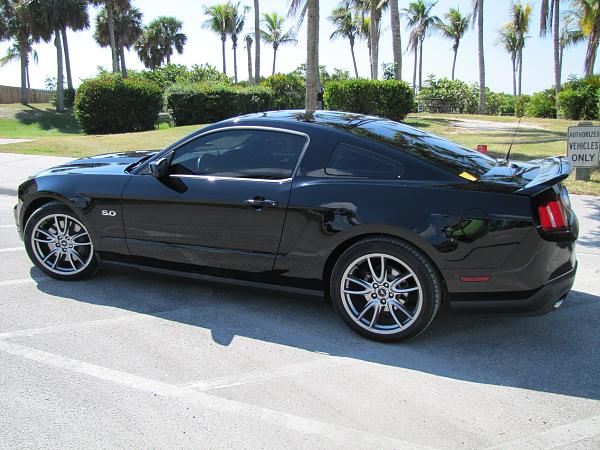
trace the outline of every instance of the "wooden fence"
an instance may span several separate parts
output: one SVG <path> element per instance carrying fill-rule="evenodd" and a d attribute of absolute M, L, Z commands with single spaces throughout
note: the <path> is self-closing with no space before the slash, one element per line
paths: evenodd
<path fill-rule="evenodd" d="M 21 87 L 5 86 L 0 85 L 0 104 L 20 103 L 21 99 Z M 30 103 L 50 103 L 50 91 L 46 90 L 34 89 L 30 89 L 30 93 L 29 100 Z"/>

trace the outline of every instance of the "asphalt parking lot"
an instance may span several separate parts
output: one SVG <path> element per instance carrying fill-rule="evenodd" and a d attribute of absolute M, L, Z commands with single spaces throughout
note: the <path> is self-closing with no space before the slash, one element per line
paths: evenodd
<path fill-rule="evenodd" d="M 561 309 L 543 317 L 498 317 L 441 313 L 426 333 L 406 344 L 375 344 L 354 334 L 341 323 L 330 306 L 319 300 L 130 272 L 103 272 L 86 281 L 63 283 L 46 278 L 27 258 L 13 224 L 12 210 L 18 183 L 32 172 L 62 162 L 60 158 L 0 154 L 0 448 L 93 448 L 104 447 L 169 448 L 195 447 L 212 448 L 551 448 L 580 449 L 600 447 L 600 199 L 573 195 L 582 230 L 578 251 L 580 267 L 575 287 Z"/>

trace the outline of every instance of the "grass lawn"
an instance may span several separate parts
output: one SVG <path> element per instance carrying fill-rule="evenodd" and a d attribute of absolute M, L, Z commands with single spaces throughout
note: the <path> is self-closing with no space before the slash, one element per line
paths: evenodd
<path fill-rule="evenodd" d="M 148 132 L 97 136 L 84 135 L 72 113 L 58 114 L 47 104 L 31 105 L 27 107 L 20 105 L 0 105 L 0 138 L 25 138 L 33 141 L 15 144 L 0 145 L 0 152 L 7 152 L 79 157 L 114 151 L 145 149 L 160 149 L 202 126 L 169 127 L 162 124 L 160 129 Z M 479 144 L 487 144 L 491 155 L 503 158 L 510 145 L 518 119 L 512 117 L 428 114 L 410 114 L 406 119 L 406 123 L 457 142 L 470 148 L 475 148 Z M 566 127 L 577 124 L 572 121 L 548 119 L 523 118 L 511 152 L 511 159 L 527 160 L 557 155 L 566 155 Z M 592 182 L 575 182 L 573 174 L 567 181 L 567 185 L 572 193 L 600 195 L 600 170 L 596 169 L 592 174 Z"/>

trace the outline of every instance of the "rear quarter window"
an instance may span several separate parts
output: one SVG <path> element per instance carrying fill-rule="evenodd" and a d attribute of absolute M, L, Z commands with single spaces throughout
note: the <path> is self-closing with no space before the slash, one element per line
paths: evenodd
<path fill-rule="evenodd" d="M 327 164 L 325 171 L 328 175 L 341 176 L 372 178 L 389 179 L 400 178 L 403 169 L 402 164 L 387 157 L 360 147 L 344 143 L 340 143 L 334 149 Z"/>

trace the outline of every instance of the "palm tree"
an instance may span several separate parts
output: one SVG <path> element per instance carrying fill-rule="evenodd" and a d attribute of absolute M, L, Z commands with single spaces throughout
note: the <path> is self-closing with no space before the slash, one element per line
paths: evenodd
<path fill-rule="evenodd" d="M 260 81 L 260 15 L 259 0 L 254 0 L 254 32 L 255 54 L 255 71 L 254 82 L 258 84 Z"/>
<path fill-rule="evenodd" d="M 354 50 L 355 40 L 359 33 L 357 20 L 354 16 L 354 12 L 350 4 L 350 0 L 345 0 L 334 9 L 328 19 L 335 27 L 333 32 L 330 37 L 332 40 L 340 37 L 348 39 L 350 46 L 351 54 L 356 78 L 358 78 L 358 72 Z"/>
<path fill-rule="evenodd" d="M 559 110 L 559 101 L 558 96 L 561 86 L 560 40 L 560 0 L 542 0 L 541 4 L 540 27 L 540 36 L 545 37 L 552 27 L 553 43 L 554 72 L 556 109 Z"/>
<path fill-rule="evenodd" d="M 369 34 L 371 49 L 371 79 L 378 79 L 379 43 L 381 31 L 380 28 L 380 24 L 382 12 L 388 5 L 388 0 L 368 0 L 370 16 L 369 29 Z"/>
<path fill-rule="evenodd" d="M 135 45 L 138 55 L 146 67 L 153 69 L 160 66 L 166 61 L 167 65 L 171 63 L 170 59 L 174 51 L 180 54 L 183 53 L 183 48 L 187 41 L 187 36 L 180 32 L 183 23 L 174 17 L 165 16 L 161 16 L 150 23 L 144 30 L 141 36 Z"/>
<path fill-rule="evenodd" d="M 532 10 L 531 5 L 527 3 L 523 5 L 520 1 L 513 2 L 511 8 L 511 20 L 510 25 L 513 29 L 517 37 L 518 53 L 517 59 L 518 75 L 517 79 L 518 83 L 517 92 L 519 96 L 522 94 L 522 75 L 523 53 L 523 49 L 525 45 L 526 35 L 529 29 L 530 18 Z"/>
<path fill-rule="evenodd" d="M 19 42 L 14 41 L 12 45 L 8 48 L 6 54 L 0 58 L 0 68 L 1 68 L 13 62 L 20 60 L 21 54 L 21 50 Z M 31 55 L 31 58 L 34 63 L 38 64 L 38 53 L 32 48 L 33 44 L 33 40 L 30 39 L 27 52 Z M 26 65 L 26 84 L 27 90 L 31 89 L 30 79 L 29 72 L 29 58 L 27 58 Z"/>
<path fill-rule="evenodd" d="M 67 86 L 70 91 L 74 90 L 73 85 L 67 34 L 67 28 L 70 28 L 74 31 L 80 31 L 89 28 L 88 0 L 69 0 L 69 8 L 65 8 L 66 17 L 64 17 L 65 21 L 61 29 L 61 34 L 63 45 L 65 61 L 65 65 L 67 82 Z"/>
<path fill-rule="evenodd" d="M 402 79 L 402 49 L 400 19 L 398 4 L 398 0 L 389 0 L 390 10 L 390 14 L 392 37 L 393 63 L 394 65 L 394 77 L 397 81 Z"/>
<path fill-rule="evenodd" d="M 506 25 L 499 31 L 498 44 L 501 45 L 509 54 L 511 59 L 512 67 L 513 95 L 516 96 L 517 94 L 517 86 L 516 82 L 517 74 L 518 45 L 518 38 L 516 33 L 514 29 L 510 25 Z"/>
<path fill-rule="evenodd" d="M 305 108 L 307 113 L 312 113 L 316 110 L 318 101 L 319 81 L 319 62 L 318 58 L 319 30 L 319 0 L 290 0 L 290 6 L 289 15 L 295 15 L 298 19 L 298 24 L 300 24 L 306 15 L 307 21 L 307 51 L 306 74 L 306 85 Z"/>
<path fill-rule="evenodd" d="M 114 16 L 116 12 L 125 10 L 131 7 L 130 0 L 90 0 L 90 2 L 96 6 L 105 6 L 107 11 L 107 15 L 109 31 L 109 37 L 112 59 L 113 72 L 115 73 L 119 72 L 118 56 L 114 28 Z"/>
<path fill-rule="evenodd" d="M 137 7 L 131 7 L 123 11 L 116 12 L 114 15 L 114 28 L 116 45 L 118 49 L 118 59 L 123 77 L 127 78 L 127 70 L 125 60 L 125 49 L 129 50 L 137 41 L 143 32 L 142 13 Z M 105 47 L 110 46 L 110 38 L 108 22 L 108 15 L 106 7 L 103 7 L 96 17 L 96 29 L 94 34 L 94 38 L 101 47 Z"/>
<path fill-rule="evenodd" d="M 31 45 L 39 40 L 38 36 L 33 36 L 31 24 L 36 13 L 31 7 L 30 3 L 26 0 L 0 0 L 0 41 L 5 40 L 12 40 L 18 48 L 20 53 L 19 55 L 21 74 L 21 103 L 26 105 L 29 101 L 29 95 L 27 78 L 28 74 L 29 56 L 32 50 Z"/>
<path fill-rule="evenodd" d="M 600 42 L 600 0 L 573 0 L 572 4 L 573 8 L 573 14 L 579 18 L 580 28 L 583 34 L 588 39 L 584 66 L 584 70 L 585 76 L 590 76 L 593 74 L 598 46 Z"/>
<path fill-rule="evenodd" d="M 368 49 L 369 61 L 371 61 L 371 42 L 369 38 L 370 22 L 370 17 L 361 14 L 358 18 L 358 30 L 357 37 L 362 40 L 366 41 Z"/>
<path fill-rule="evenodd" d="M 231 20 L 229 32 L 232 42 L 232 46 L 234 54 L 234 78 L 236 83 L 238 82 L 237 69 L 237 55 L 238 37 L 241 33 L 244 27 L 245 23 L 245 16 L 250 8 L 245 5 L 240 11 L 240 1 L 235 4 L 231 4 Z"/>
<path fill-rule="evenodd" d="M 438 2 L 427 2 L 424 0 L 417 0 L 409 4 L 407 8 L 403 9 L 403 13 L 409 23 L 407 25 L 411 31 L 411 35 L 409 39 L 409 48 L 415 52 L 415 59 L 418 47 L 419 59 L 419 88 L 422 88 L 422 77 L 423 47 L 424 41 L 431 28 L 439 26 L 440 18 L 431 14 L 433 8 Z M 413 73 L 413 90 L 415 83 L 415 77 Z"/>
<path fill-rule="evenodd" d="M 210 17 L 204 22 L 203 27 L 208 29 L 220 35 L 222 43 L 222 59 L 223 73 L 226 74 L 226 62 L 225 45 L 227 37 L 231 28 L 232 12 L 231 3 L 227 3 L 223 4 L 220 4 L 207 7 L 204 7 L 204 15 Z"/>
<path fill-rule="evenodd" d="M 248 71 L 248 79 L 249 83 L 254 83 L 253 77 L 252 60 L 252 48 L 253 40 L 252 33 L 248 33 L 245 37 L 245 41 L 246 43 L 245 47 L 247 51 Z"/>
<path fill-rule="evenodd" d="M 472 17 L 473 23 L 477 22 L 478 42 L 478 55 L 479 77 L 479 96 L 478 113 L 483 114 L 485 107 L 485 69 L 484 46 L 484 34 L 483 36 L 484 28 L 484 14 L 483 10 L 484 6 L 484 0 L 473 0 L 473 13 Z"/>
<path fill-rule="evenodd" d="M 452 40 L 452 47 L 454 54 L 452 67 L 451 78 L 453 81 L 455 78 L 455 69 L 457 57 L 457 54 L 460 42 L 469 27 L 470 17 L 468 16 L 463 16 L 458 9 L 450 8 L 449 11 L 445 14 L 446 22 L 441 22 L 438 27 L 444 37 L 448 39 Z"/>
<path fill-rule="evenodd" d="M 284 32 L 283 30 L 285 18 L 274 12 L 272 13 L 264 13 L 262 22 L 264 27 L 261 30 L 261 39 L 266 42 L 272 45 L 273 49 L 273 61 L 272 74 L 275 75 L 276 59 L 277 51 L 280 45 L 291 44 L 295 45 L 297 41 L 294 29 L 292 28 Z"/>
<path fill-rule="evenodd" d="M 560 29 L 559 46 L 559 70 L 562 77 L 563 55 L 565 49 L 571 46 L 576 45 L 583 41 L 585 37 L 579 25 L 579 18 L 571 14 L 566 14 L 562 20 L 562 25 Z"/>

